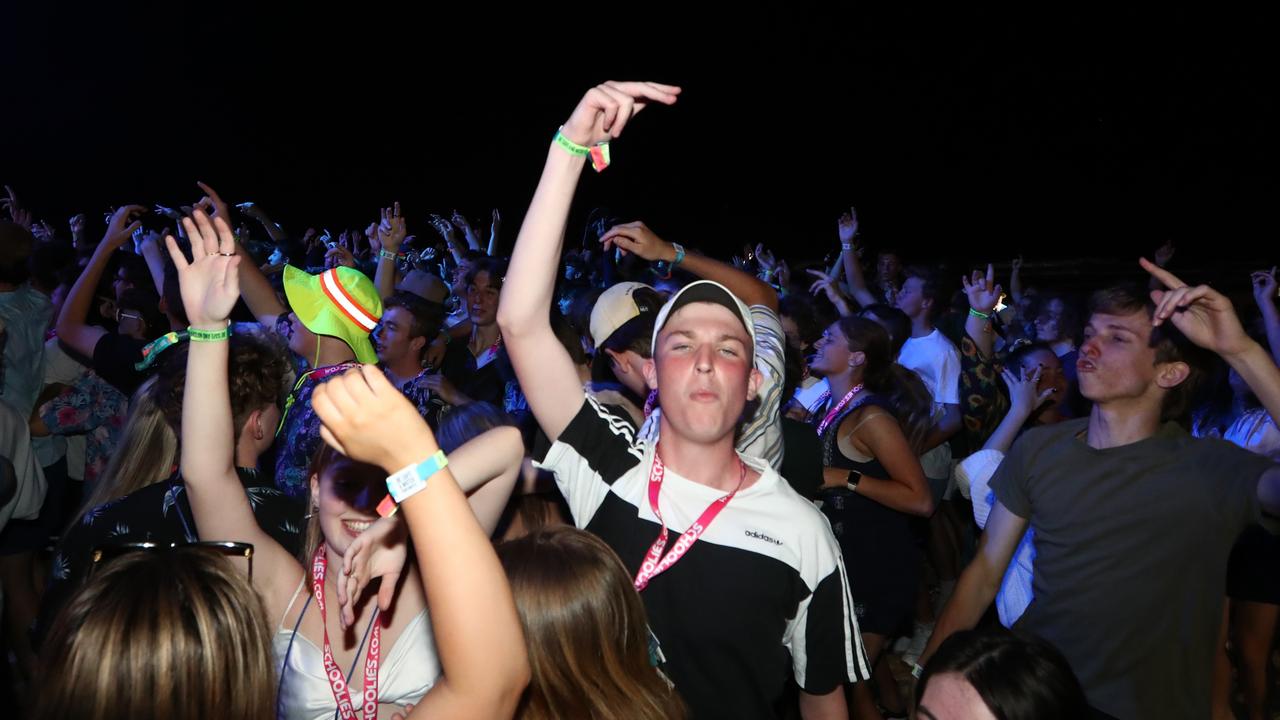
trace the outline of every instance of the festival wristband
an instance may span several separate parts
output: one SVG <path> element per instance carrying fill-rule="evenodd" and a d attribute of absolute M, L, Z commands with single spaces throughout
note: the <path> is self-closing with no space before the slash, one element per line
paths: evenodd
<path fill-rule="evenodd" d="M 912 677 L 916 679 L 920 679 L 922 675 L 924 670 L 923 666 L 922 666 L 917 663 L 913 663 L 911 667 L 911 673 Z"/>
<path fill-rule="evenodd" d="M 842 243 L 842 250 L 845 251 L 850 252 L 854 251 L 854 246 L 851 242 L 849 243 Z"/>
<path fill-rule="evenodd" d="M 193 327 L 188 327 L 187 332 L 188 339 L 192 342 L 217 342 L 227 340 L 231 335 L 229 322 L 228 326 L 219 331 L 210 331 L 200 330 Z"/>
<path fill-rule="evenodd" d="M 970 307 L 969 311 L 969 315 L 972 317 L 979 318 L 984 320 L 988 320 L 991 318 L 991 314 L 987 313 L 984 313 Z"/>
<path fill-rule="evenodd" d="M 562 148 L 571 154 L 577 156 L 586 156 L 590 154 L 590 148 L 580 145 L 573 141 L 563 134 L 563 128 L 561 127 L 554 136 L 554 141 Z"/>
<path fill-rule="evenodd" d="M 438 450 L 435 454 L 420 463 L 408 466 L 388 477 L 386 481 L 388 491 L 396 503 L 402 503 L 408 498 L 425 488 L 429 479 L 439 471 L 448 465 L 447 458 L 442 450 Z"/>
<path fill-rule="evenodd" d="M 400 254 L 395 252 L 389 251 L 385 249 L 381 249 L 379 252 L 379 257 L 381 258 L 388 259 L 393 261 L 397 260 L 400 256 Z"/>
<path fill-rule="evenodd" d="M 600 172 L 607 168 L 611 162 L 610 146 L 608 140 L 591 147 L 584 146 L 578 144 L 563 134 L 562 126 L 553 138 L 556 144 L 571 154 L 579 157 L 590 156 L 595 172 Z"/>
<path fill-rule="evenodd" d="M 672 246 L 676 253 L 674 260 L 666 266 L 666 274 L 660 277 L 662 279 L 670 279 L 675 268 L 681 263 L 682 263 L 686 255 L 685 250 L 681 244 L 672 242 Z"/>

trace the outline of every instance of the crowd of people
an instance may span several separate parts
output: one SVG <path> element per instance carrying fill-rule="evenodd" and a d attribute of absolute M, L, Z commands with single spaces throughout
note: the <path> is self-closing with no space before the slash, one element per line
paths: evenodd
<path fill-rule="evenodd" d="M 626 151 L 610 149 L 644 107 L 677 103 L 680 87 L 612 81 L 589 89 L 555 135 L 518 236 L 508 242 L 497 209 L 485 227 L 460 213 L 412 219 L 394 202 L 354 230 L 289 232 L 252 201 L 232 206 L 207 184 L 190 207 L 125 205 L 112 212 L 98 241 L 81 214 L 62 232 L 8 188 L 0 224 L 0 337 L 3 343 L 0 474 L 0 576 L 12 703 L 34 718 L 549 718 L 1194 718 L 1269 717 L 1270 663 L 1280 601 L 1280 542 L 1269 530 L 1280 509 L 1280 315 L 1275 268 L 1248 277 L 1257 311 L 1170 273 L 1171 245 L 1133 268 L 1139 283 L 1092 289 L 1032 287 L 1018 258 L 1000 279 L 993 266 L 946 268 L 908 248 L 868 250 L 852 208 L 825 241 L 758 243 L 723 261 L 700 251 L 698 238 L 665 239 L 641 220 L 592 212 L 577 244 L 570 209 L 583 171 L 625 172 Z"/>

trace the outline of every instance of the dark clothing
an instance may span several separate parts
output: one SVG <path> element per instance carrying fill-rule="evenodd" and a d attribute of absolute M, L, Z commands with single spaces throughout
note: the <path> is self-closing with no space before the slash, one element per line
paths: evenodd
<path fill-rule="evenodd" d="M 192 511 L 180 476 L 142 488 L 126 496 L 88 510 L 67 531 L 56 549 L 49 584 L 43 597 L 37 628 L 39 638 L 44 636 L 58 612 L 82 585 L 92 564 L 92 551 L 101 545 L 130 542 L 194 542 L 199 540 Z M 304 504 L 291 499 L 275 488 L 268 477 L 248 468 L 236 468 L 259 526 L 294 556 L 301 552 Z"/>
<path fill-rule="evenodd" d="M 98 340 L 93 349 L 92 365 L 95 372 L 125 395 L 131 397 L 134 392 L 150 375 L 153 370 L 138 371 L 134 365 L 143 359 L 142 350 L 149 342 L 116 333 L 107 333 Z"/>
<path fill-rule="evenodd" d="M 1123 720 L 1139 718 L 1204 718 L 1210 715 L 1210 688 L 1229 552 L 1240 532 L 1261 518 L 1256 484 L 1273 462 L 1220 440 L 1194 439 L 1173 423 L 1164 424 L 1151 438 L 1120 447 L 1095 450 L 1083 440 L 1087 418 L 1029 430 L 1013 446 L 989 483 L 998 501 L 1013 514 L 1028 519 L 1035 534 L 1034 599 L 1016 627 L 1040 635 L 1061 650 L 1077 674 L 1092 705 Z"/>
<path fill-rule="evenodd" d="M 919 558 L 909 516 L 843 487 L 826 487 L 818 492 L 819 506 L 830 522 L 841 549 L 850 583 L 855 610 L 861 631 L 884 635 L 892 635 L 913 612 L 918 583 L 916 570 Z M 849 458 L 840 451 L 836 442 L 840 426 L 852 413 L 861 408 L 868 408 L 867 413 L 876 412 L 875 408 L 890 413 L 883 399 L 869 394 L 844 410 L 839 417 L 829 424 L 821 439 L 824 465 L 860 473 L 878 479 L 890 479 L 889 473 L 878 460 L 857 461 Z"/>

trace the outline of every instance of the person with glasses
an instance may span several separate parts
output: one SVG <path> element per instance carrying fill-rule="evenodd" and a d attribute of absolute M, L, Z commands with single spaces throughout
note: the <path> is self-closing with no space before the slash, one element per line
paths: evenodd
<path fill-rule="evenodd" d="M 42 638 L 60 609 L 85 580 L 93 549 L 107 543 L 143 542 L 164 543 L 198 540 L 198 534 L 182 476 L 173 471 L 178 459 L 177 432 L 185 403 L 186 345 L 180 345 L 163 351 L 157 363 L 159 373 L 134 397 L 129 419 L 107 469 L 80 510 L 63 532 L 56 549 L 37 624 L 37 635 Z M 268 473 L 259 472 L 259 459 L 272 445 L 289 367 L 282 345 L 271 334 L 241 331 L 230 339 L 229 370 L 237 379 L 229 394 L 234 433 L 234 467 L 243 494 L 249 498 L 257 524 L 278 542 L 296 553 L 301 547 L 304 505 L 275 488 Z"/>
<path fill-rule="evenodd" d="M 300 718 L 355 717 L 363 706 L 364 717 L 416 707 L 415 715 L 459 717 L 509 717 L 527 680 L 528 670 L 515 607 L 488 538 L 510 494 L 524 454 L 518 430 L 498 428 L 444 457 L 434 453 L 435 438 L 414 408 L 373 365 L 357 368 L 316 388 L 312 404 L 324 425 L 321 434 L 327 442 L 310 469 L 306 550 L 297 558 L 259 527 L 234 472 L 227 361 L 227 317 L 240 295 L 233 236 L 224 220 L 197 211 L 182 221 L 192 245 L 193 259 L 188 261 L 171 238 L 165 239 L 178 270 L 185 309 L 192 325 L 182 422 L 181 468 L 201 539 L 246 542 L 255 546 L 253 584 L 263 598 L 270 618 L 278 618 L 273 638 L 278 660 L 280 717 Z M 375 524 L 410 530 L 417 559 L 400 569 L 359 593 L 342 568 L 349 547 Z M 378 505 L 388 512 L 381 469 L 367 462 L 376 458 L 386 471 L 429 467 L 416 481 L 431 481 L 404 505 L 405 512 L 379 521 Z M 351 432 L 348 425 L 360 417 L 375 425 Z"/>

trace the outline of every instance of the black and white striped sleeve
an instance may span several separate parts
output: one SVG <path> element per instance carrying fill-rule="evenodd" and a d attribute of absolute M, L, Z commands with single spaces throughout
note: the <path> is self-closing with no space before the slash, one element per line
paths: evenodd
<path fill-rule="evenodd" d="M 795 618 L 789 623 L 786 642 L 792 658 L 794 676 L 799 687 L 807 693 L 819 695 L 828 693 L 846 682 L 859 682 L 871 679 L 871 670 L 862 641 L 843 563 L 838 557 L 827 575 L 820 580 L 809 597 L 800 604 Z"/>
<path fill-rule="evenodd" d="M 538 466 L 555 474 L 558 487 L 568 503 L 577 527 L 585 528 L 607 496 L 611 485 L 642 461 L 644 454 L 644 446 L 636 442 L 634 427 L 629 420 L 612 413 L 588 395 L 578 413 L 557 439 Z"/>

